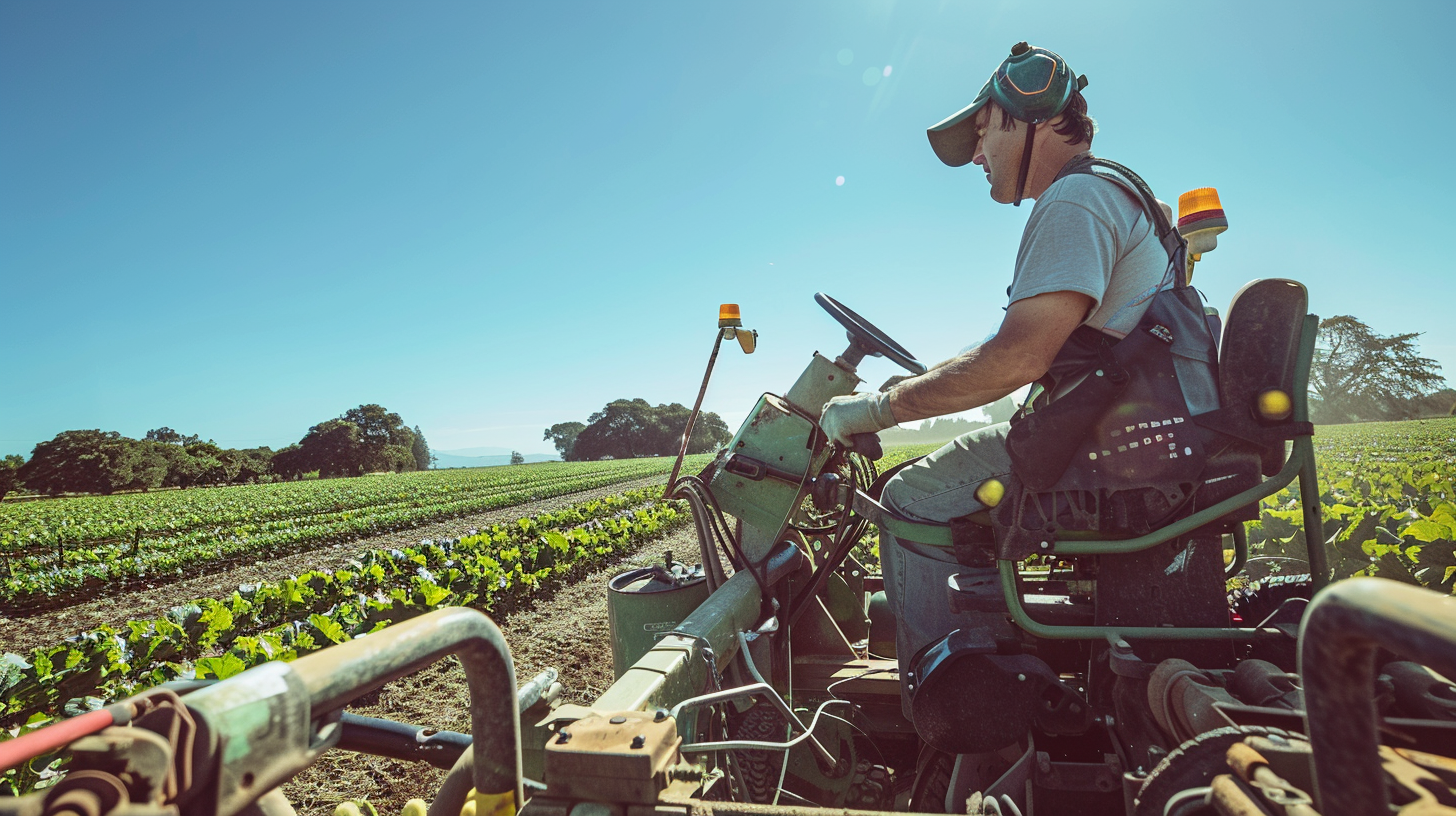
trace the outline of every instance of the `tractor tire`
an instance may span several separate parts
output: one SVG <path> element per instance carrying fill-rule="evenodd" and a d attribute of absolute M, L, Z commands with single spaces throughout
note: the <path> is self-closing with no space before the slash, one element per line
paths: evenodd
<path fill-rule="evenodd" d="M 946 813 L 946 798 L 949 792 L 951 779 L 956 759 L 956 755 L 937 750 L 927 744 L 922 747 L 917 761 L 915 777 L 912 785 L 909 806 L 910 812 L 923 813 Z"/>
<path fill-rule="evenodd" d="M 733 758 L 747 790 L 743 792 L 750 803 L 766 804 L 772 801 L 777 788 L 782 767 L 787 755 L 778 751 L 757 751 L 742 750 L 733 752 Z M 739 740 L 782 742 L 786 738 L 788 723 L 779 712 L 768 705 L 760 704 L 753 707 L 736 719 L 732 726 L 732 739 Z"/>
<path fill-rule="evenodd" d="M 1270 576 L 1255 582 L 1246 589 L 1230 594 L 1230 610 L 1242 619 L 1242 623 L 1235 625 L 1253 626 L 1263 621 L 1285 601 L 1291 598 L 1312 599 L 1313 584 L 1307 575 L 1297 576 Z"/>
<path fill-rule="evenodd" d="M 1209 785 L 1214 776 L 1231 772 L 1225 758 L 1227 748 L 1249 736 L 1275 736 L 1287 739 L 1297 738 L 1280 729 L 1255 726 L 1230 726 L 1209 731 L 1185 742 L 1161 761 L 1148 776 L 1134 799 L 1134 816 L 1163 816 L 1165 807 L 1169 800 L 1181 791 Z"/>

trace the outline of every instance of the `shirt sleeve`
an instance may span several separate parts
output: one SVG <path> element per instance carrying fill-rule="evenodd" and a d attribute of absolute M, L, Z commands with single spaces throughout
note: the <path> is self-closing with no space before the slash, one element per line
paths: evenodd
<path fill-rule="evenodd" d="M 1097 301 L 1088 313 L 1088 317 L 1096 313 L 1108 288 L 1118 255 L 1116 232 L 1108 221 L 1080 203 L 1056 199 L 1038 210 L 1028 224 L 1019 250 L 1013 283 L 1009 291 L 1009 303 L 1050 292 L 1069 291 L 1088 295 Z"/>

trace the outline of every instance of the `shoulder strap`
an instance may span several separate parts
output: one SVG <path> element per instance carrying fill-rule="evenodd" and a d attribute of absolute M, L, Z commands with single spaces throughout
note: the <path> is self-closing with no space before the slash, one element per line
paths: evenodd
<path fill-rule="evenodd" d="M 1110 160 L 1088 155 L 1083 158 L 1070 162 L 1063 168 L 1054 181 L 1073 174 L 1083 173 L 1100 177 L 1117 183 L 1136 197 L 1140 202 L 1170 260 L 1170 266 L 1181 273 L 1172 275 L 1176 287 L 1181 288 L 1188 285 L 1186 275 L 1180 272 L 1186 268 L 1186 241 L 1167 217 L 1150 188 L 1142 178 L 1125 166 Z"/>

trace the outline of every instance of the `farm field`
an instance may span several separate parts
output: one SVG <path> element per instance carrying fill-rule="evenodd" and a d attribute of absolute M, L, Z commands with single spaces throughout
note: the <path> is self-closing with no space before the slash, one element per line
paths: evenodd
<path fill-rule="evenodd" d="M 220 569 L 227 564 L 290 553 L 393 530 L 409 529 L 434 520 L 461 516 L 666 473 L 673 460 L 657 458 L 598 462 L 558 462 L 476 469 L 435 471 L 116 496 L 83 497 L 0 504 L 0 614 L 37 611 L 66 604 L 72 600 Z"/>
<path fill-rule="evenodd" d="M 603 621 L 585 621 L 595 607 L 577 602 L 556 609 L 561 621 L 540 617 L 557 594 L 604 596 L 600 584 L 612 571 L 670 548 L 683 553 L 696 549 L 682 503 L 660 501 L 662 481 L 633 471 L 631 488 L 599 487 L 590 497 L 487 525 L 352 553 L 335 567 L 310 568 L 176 602 L 161 613 L 88 629 L 53 643 L 0 657 L 0 728 L 0 738 L 48 723 L 54 717 L 178 677 L 226 677 L 269 659 L 288 659 L 444 605 L 471 605 L 498 617 L 531 670 L 567 662 L 585 686 L 567 689 L 572 702 L 588 702 L 609 679 L 610 646 Z M 1456 579 L 1456 419 L 1323 427 L 1316 435 L 1326 539 L 1331 542 L 1338 575 L 1375 574 L 1451 592 Z M 1304 551 L 1296 486 L 1267 499 L 1259 522 L 1250 525 L 1252 552 L 1272 572 L 1299 574 Z M 418 699 L 386 692 L 368 713 L 421 722 Z M 455 689 L 453 706 L 461 707 L 459 667 L 431 669 L 429 682 Z M 937 446 L 893 447 L 879 464 L 882 469 Z M 431 786 L 422 773 L 418 792 L 399 781 L 380 793 L 388 799 L 417 795 Z M 438 727 L 458 727 L 464 711 L 447 708 L 424 720 Z M 34 786 L 38 769 L 0 779 L 0 790 Z M 27 503 L 30 508 L 82 500 L 98 516 L 121 514 L 100 499 Z M 478 498 L 536 494 L 530 489 L 496 483 Z M 337 489 L 368 478 L 281 486 Z M 240 517 L 256 519 L 245 506 L 221 504 Z M 324 509 L 323 501 L 295 495 L 302 506 Z M 543 465 L 489 469 L 529 474 Z M 421 518 L 446 519 L 448 511 L 430 515 L 422 499 Z M 378 773 L 342 785 L 377 784 Z M 466 473 L 435 472 L 419 476 L 463 478 Z M 587 479 L 606 479 L 610 474 L 586 469 Z M 37 522 L 10 515 L 5 523 L 17 525 Z M 395 504 L 395 494 L 382 492 L 381 505 Z M 372 507 L 361 502 L 353 510 L 368 516 Z M 637 462 L 595 463 L 625 469 Z M 330 803 L 320 800 L 314 812 L 327 812 Z M 164 552 L 168 542 L 160 536 L 155 548 Z M 113 502 L 153 498 L 127 495 Z M 649 476 L 664 475 L 670 461 Z M 232 488 L 196 492 L 226 494 Z M 8 514 L 27 505 L 4 506 Z"/>

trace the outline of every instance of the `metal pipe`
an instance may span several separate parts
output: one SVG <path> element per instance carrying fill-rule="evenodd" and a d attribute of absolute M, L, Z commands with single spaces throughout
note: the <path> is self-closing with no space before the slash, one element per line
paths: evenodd
<path fill-rule="evenodd" d="M 832 699 L 821 703 L 807 727 L 799 724 L 803 732 L 797 737 L 781 743 L 749 740 L 735 740 L 703 743 L 685 744 L 679 749 L 685 752 L 705 752 L 727 750 L 789 750 L 805 740 L 809 740 L 824 768 L 834 768 L 838 762 L 812 735 L 824 708 L 832 704 L 852 704 L 847 700 Z M 670 713 L 674 720 L 679 719 L 683 710 L 705 706 L 763 693 L 785 718 L 792 722 L 799 722 L 797 717 L 772 687 L 766 683 L 755 683 L 740 688 L 728 689 L 683 700 L 673 707 Z"/>
<path fill-rule="evenodd" d="M 1299 670 L 1305 695 L 1305 723 L 1313 754 L 1315 799 L 1320 812 L 1332 812 L 1338 803 L 1340 812 L 1361 816 L 1387 813 L 1388 799 L 1378 749 L 1377 716 L 1373 693 L 1377 649 L 1384 648 L 1448 676 L 1456 676 L 1456 598 L 1386 579 L 1362 577 L 1336 582 L 1318 593 L 1307 609 L 1300 630 Z"/>
<path fill-rule="evenodd" d="M 516 685 L 509 650 L 499 629 L 485 614 L 471 608 L 444 608 L 296 660 L 290 665 L 308 689 L 313 719 L 342 708 L 356 698 L 413 673 L 452 653 L 458 657 L 467 675 L 475 759 L 472 780 L 476 791 L 477 813 L 494 813 L 508 806 L 513 812 L 523 805 L 520 727 Z"/>
<path fill-rule="evenodd" d="M 704 376 L 692 410 L 687 421 L 681 443 L 680 451 L 672 469 L 663 494 L 664 499 L 669 498 L 673 487 L 688 449 L 691 434 L 698 414 L 720 349 L 721 343 L 726 334 L 725 328 L 719 327 Z"/>

